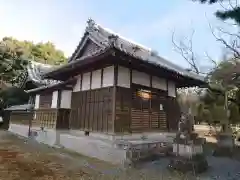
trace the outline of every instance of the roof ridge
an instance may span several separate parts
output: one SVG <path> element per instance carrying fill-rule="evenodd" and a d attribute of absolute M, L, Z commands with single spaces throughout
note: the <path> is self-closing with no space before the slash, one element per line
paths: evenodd
<path fill-rule="evenodd" d="M 110 41 L 109 37 L 111 35 L 116 36 L 114 44 L 115 47 L 128 53 L 129 53 L 134 56 L 139 57 L 142 59 L 161 66 L 171 70 L 176 71 L 186 76 L 203 79 L 204 77 L 197 74 L 196 73 L 187 71 L 185 68 L 158 55 L 158 53 L 154 53 L 155 51 L 150 48 L 133 41 L 119 34 L 108 28 L 106 28 L 99 24 L 95 23 L 95 21 L 91 19 L 90 18 L 87 22 L 86 32 L 93 36 L 97 34 L 96 33 L 100 35 L 101 36 L 106 36 L 104 38 L 104 39 L 108 38 Z M 134 45 L 140 48 L 140 51 L 136 51 L 136 49 L 134 49 Z M 109 35 L 108 37 L 106 37 L 108 34 Z"/>
<path fill-rule="evenodd" d="M 101 25 L 96 23 L 96 25 L 99 29 L 99 27 L 108 32 L 111 34 L 115 35 L 122 39 L 123 40 L 124 40 L 131 43 L 132 44 L 140 47 L 147 51 L 149 51 L 151 53 L 153 50 L 149 47 L 143 45 L 139 43 L 134 41 L 134 40 L 127 38 L 116 32 L 108 28 L 105 28 L 105 27 Z"/>

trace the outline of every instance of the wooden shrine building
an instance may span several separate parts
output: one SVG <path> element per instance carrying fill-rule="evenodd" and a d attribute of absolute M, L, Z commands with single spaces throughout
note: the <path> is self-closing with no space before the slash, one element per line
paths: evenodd
<path fill-rule="evenodd" d="M 59 127 L 72 130 L 78 130 L 88 132 L 98 132 L 110 134 L 122 134 L 148 132 L 173 131 L 177 130 L 177 126 L 180 115 L 180 109 L 176 99 L 176 88 L 199 86 L 205 84 L 203 77 L 201 77 L 182 68 L 164 59 L 149 49 L 122 37 L 108 30 L 97 24 L 93 20 L 89 20 L 84 34 L 80 42 L 68 63 L 44 74 L 44 79 L 52 79 L 58 81 L 56 83 L 27 91 L 35 97 L 36 120 L 41 121 L 41 126 L 51 128 L 55 128 Z M 64 115 L 60 114 L 65 110 L 65 114 L 69 111 L 69 115 Z"/>

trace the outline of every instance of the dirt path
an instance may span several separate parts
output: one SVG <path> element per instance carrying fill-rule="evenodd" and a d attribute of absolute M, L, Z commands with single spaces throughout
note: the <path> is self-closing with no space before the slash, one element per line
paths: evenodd
<path fill-rule="evenodd" d="M 95 160 L 72 153 L 67 153 L 63 150 L 51 148 L 42 144 L 29 140 L 21 139 L 7 132 L 1 131 L 0 134 L 0 179 L 3 180 L 42 180 L 48 179 L 49 180 L 55 179 L 58 180 L 65 179 L 63 180 L 86 179 L 109 179 L 107 172 L 104 174 L 104 169 L 113 170 L 118 168 L 112 165 Z M 90 160 L 91 165 L 87 164 Z"/>
<path fill-rule="evenodd" d="M 90 179 L 99 180 L 152 180 L 178 180 L 182 179 L 178 174 L 167 171 L 167 166 L 169 162 L 169 158 L 162 158 L 162 159 L 147 163 L 141 169 L 130 169 L 124 170 L 121 168 L 95 159 L 82 156 L 78 154 L 61 149 L 52 148 L 48 146 L 38 143 L 33 140 L 22 139 L 5 131 L 0 131 L 0 180 L 86 180 Z M 189 180 L 193 180 L 197 179 L 202 180 L 212 180 L 210 179 L 227 180 L 240 179 L 239 166 L 240 168 L 240 162 L 233 159 L 225 158 L 217 158 L 209 156 L 208 161 L 210 167 L 208 172 L 204 173 L 198 178 L 191 175 L 187 176 Z"/>

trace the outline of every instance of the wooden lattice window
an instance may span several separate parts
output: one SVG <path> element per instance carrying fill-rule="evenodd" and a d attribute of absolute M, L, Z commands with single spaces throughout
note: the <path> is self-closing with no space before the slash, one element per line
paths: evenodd
<path fill-rule="evenodd" d="M 57 113 L 55 112 L 50 112 L 42 111 L 44 112 L 39 112 L 40 114 L 38 115 L 40 120 L 40 127 L 49 128 L 54 128 L 56 127 Z"/>

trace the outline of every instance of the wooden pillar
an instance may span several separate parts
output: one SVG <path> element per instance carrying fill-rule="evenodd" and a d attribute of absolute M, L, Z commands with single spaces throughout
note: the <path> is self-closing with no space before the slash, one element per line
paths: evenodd
<path fill-rule="evenodd" d="M 57 102 L 57 108 L 60 108 L 61 104 L 61 99 L 62 93 L 59 89 L 58 91 L 58 95 Z"/>
<path fill-rule="evenodd" d="M 170 128 L 169 119 L 170 121 L 169 114 L 170 108 L 169 107 L 170 101 L 169 103 L 168 89 L 168 81 L 166 78 L 166 83 L 167 93 L 165 105 L 166 106 L 168 107 L 165 107 L 165 109 L 167 112 L 166 113 L 167 127 L 168 132 L 170 132 Z"/>
<path fill-rule="evenodd" d="M 112 132 L 115 133 L 115 128 L 116 112 L 116 95 L 118 79 L 118 65 L 115 64 L 114 67 L 114 79 L 113 88 L 112 107 Z"/>
<path fill-rule="evenodd" d="M 129 132 L 132 133 L 131 125 L 132 123 L 132 100 L 133 102 L 132 93 L 133 95 L 132 88 L 132 68 L 130 67 L 129 71 L 130 69 L 130 94 L 131 92 L 130 98 L 131 96 L 129 111 L 129 121 L 130 119 L 129 126 Z"/>
<path fill-rule="evenodd" d="M 149 107 L 150 105 L 149 111 L 150 109 L 149 114 L 149 129 L 153 128 L 152 127 L 152 95 L 153 91 L 152 82 L 152 75 L 150 75 L 150 83 L 151 97 L 149 100 Z"/>

